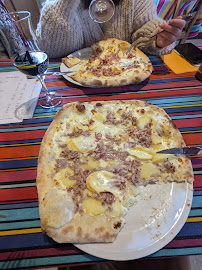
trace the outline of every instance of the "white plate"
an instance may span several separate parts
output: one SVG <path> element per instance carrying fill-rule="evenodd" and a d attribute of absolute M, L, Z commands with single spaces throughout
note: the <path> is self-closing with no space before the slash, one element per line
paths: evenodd
<path fill-rule="evenodd" d="M 70 55 L 72 55 L 81 59 L 82 60 L 88 60 L 92 55 L 92 51 L 90 47 L 86 48 L 85 48 L 75 52 Z M 79 67 L 80 67 L 79 64 L 74 66 L 75 67 L 69 68 L 63 63 L 61 63 L 60 70 L 61 72 L 74 71 L 78 71 Z M 89 87 L 91 86 L 86 86 L 81 84 L 78 82 L 74 80 L 70 77 L 67 75 L 63 75 L 64 78 L 74 84 L 85 87 Z"/>
<path fill-rule="evenodd" d="M 140 193 L 137 197 L 137 201 L 129 210 L 125 217 L 126 223 L 121 231 L 113 243 L 75 244 L 76 247 L 92 255 L 102 258 L 112 260 L 128 260 L 137 259 L 152 254 L 165 246 L 174 238 L 184 225 L 189 214 L 193 195 L 193 185 L 186 183 L 161 183 L 163 184 L 148 185 L 140 188 Z"/>

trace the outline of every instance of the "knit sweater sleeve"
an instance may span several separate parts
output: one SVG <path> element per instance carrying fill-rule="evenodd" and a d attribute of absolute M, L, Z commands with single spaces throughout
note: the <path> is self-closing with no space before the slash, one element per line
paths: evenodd
<path fill-rule="evenodd" d="M 135 13 L 134 20 L 134 26 L 135 24 L 134 32 L 132 36 L 132 40 L 138 40 L 137 47 L 143 51 L 148 54 L 159 55 L 166 54 L 170 52 L 175 46 L 176 44 L 175 42 L 166 47 L 162 48 L 157 47 L 156 42 L 156 37 L 159 26 L 164 22 L 161 18 L 160 19 L 157 15 L 156 7 L 153 1 L 154 0 L 137 0 L 135 6 L 134 15 Z"/>
<path fill-rule="evenodd" d="M 61 57 L 66 55 L 69 53 L 82 47 L 83 43 L 83 34 L 80 25 L 79 27 L 80 22 L 78 18 L 75 14 L 79 4 L 81 0 L 47 0 L 41 10 L 40 17 L 37 27 L 36 31 L 36 35 L 40 49 L 45 51 L 49 56 L 50 58 L 57 57 Z"/>

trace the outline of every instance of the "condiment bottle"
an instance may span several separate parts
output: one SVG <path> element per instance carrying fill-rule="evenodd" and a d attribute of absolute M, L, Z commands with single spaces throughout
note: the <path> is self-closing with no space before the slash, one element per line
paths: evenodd
<path fill-rule="evenodd" d="M 196 79 L 200 81 L 202 81 L 202 63 L 201 63 L 195 75 Z"/>

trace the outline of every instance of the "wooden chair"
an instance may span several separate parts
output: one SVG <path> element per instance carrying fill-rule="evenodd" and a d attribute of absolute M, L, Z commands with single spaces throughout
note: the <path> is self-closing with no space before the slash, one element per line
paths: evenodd
<path fill-rule="evenodd" d="M 183 30 L 179 43 L 181 44 L 185 43 L 185 42 L 188 37 L 191 30 L 199 15 L 201 10 L 202 10 L 202 0 L 200 0 L 197 8 L 194 12 L 183 15 L 182 14 L 182 18 L 188 21 L 188 22 Z M 177 17 L 180 10 L 182 4 L 188 2 L 190 2 L 190 0 L 178 0 L 178 2 L 175 9 L 174 13 L 173 18 L 175 18 Z"/>

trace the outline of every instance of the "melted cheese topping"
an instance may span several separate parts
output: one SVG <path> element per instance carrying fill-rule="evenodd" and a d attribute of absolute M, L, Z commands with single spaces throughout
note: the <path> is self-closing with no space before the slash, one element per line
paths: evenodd
<path fill-rule="evenodd" d="M 119 182 L 119 181 L 115 175 L 114 174 L 107 171 L 98 171 L 89 175 L 86 180 L 87 187 L 90 191 L 95 192 L 109 192 L 113 194 L 117 198 L 122 198 L 124 194 L 124 191 L 120 190 L 119 187 L 117 187 L 116 183 Z"/>

